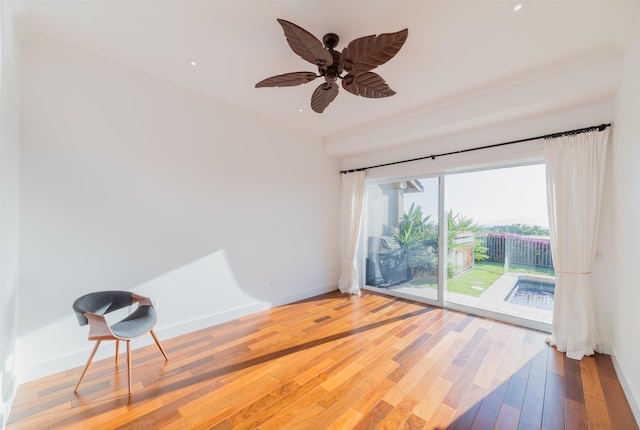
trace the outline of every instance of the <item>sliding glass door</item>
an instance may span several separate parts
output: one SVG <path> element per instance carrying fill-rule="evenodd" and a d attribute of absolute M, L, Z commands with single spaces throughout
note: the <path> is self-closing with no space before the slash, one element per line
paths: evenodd
<path fill-rule="evenodd" d="M 429 302 L 439 302 L 439 195 L 439 177 L 433 178 L 412 178 L 379 183 L 369 184 L 367 188 L 367 204 L 365 230 L 366 249 L 365 268 L 366 285 L 370 288 L 382 292 Z"/>
<path fill-rule="evenodd" d="M 365 226 L 365 275 L 367 288 L 380 292 L 515 322 L 521 319 L 536 323 L 527 325 L 543 329 L 551 323 L 555 282 L 548 230 L 544 164 L 539 164 L 445 175 L 438 177 L 419 177 L 368 184 Z"/>

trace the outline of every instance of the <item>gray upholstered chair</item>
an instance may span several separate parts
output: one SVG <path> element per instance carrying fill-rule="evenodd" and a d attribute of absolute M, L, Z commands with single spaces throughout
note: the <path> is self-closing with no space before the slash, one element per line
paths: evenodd
<path fill-rule="evenodd" d="M 95 340 L 96 344 L 79 379 L 74 390 L 76 392 L 88 369 L 97 351 L 100 344 L 103 340 L 116 340 L 116 352 L 115 359 L 117 365 L 120 341 L 126 341 L 127 353 L 128 387 L 131 394 L 131 360 L 130 343 L 131 339 L 141 336 L 149 332 L 166 360 L 168 360 L 167 356 L 153 330 L 157 320 L 156 312 L 150 299 L 127 291 L 105 291 L 86 294 L 76 300 L 72 305 L 81 326 L 89 324 L 89 340 Z M 107 321 L 104 315 L 129 306 L 137 302 L 137 308 L 125 318 L 111 325 Z"/>

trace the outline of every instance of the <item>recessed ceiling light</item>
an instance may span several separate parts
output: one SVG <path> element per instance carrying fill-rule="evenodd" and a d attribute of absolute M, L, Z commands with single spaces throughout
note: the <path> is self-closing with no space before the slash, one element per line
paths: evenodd
<path fill-rule="evenodd" d="M 520 13 L 521 13 L 525 6 L 526 2 L 526 0 L 518 0 L 520 1 L 516 1 L 508 8 L 507 13 L 510 15 L 514 15 Z"/>
<path fill-rule="evenodd" d="M 199 65 L 198 64 L 196 61 L 192 60 L 191 62 L 190 60 L 190 65 L 195 66 Z"/>
<path fill-rule="evenodd" d="M 303 108 L 299 108 L 298 112 L 299 111 L 300 112 L 304 112 L 304 109 Z"/>

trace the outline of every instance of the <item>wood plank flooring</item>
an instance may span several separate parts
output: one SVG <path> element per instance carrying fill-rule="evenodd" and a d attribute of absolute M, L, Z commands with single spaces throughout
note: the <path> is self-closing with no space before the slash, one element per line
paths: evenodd
<path fill-rule="evenodd" d="M 8 430 L 32 429 L 446 429 L 598 429 L 629 430 L 638 429 L 608 355 L 598 355 L 578 361 L 570 360 L 545 343 L 546 334 L 490 320 L 372 293 L 356 297 L 335 292 L 266 311 L 176 338 L 161 340 L 169 357 L 167 364 L 155 345 L 133 351 L 132 396 L 127 395 L 126 358 L 121 358 L 116 372 L 113 358 L 93 363 L 77 394 L 73 392 L 81 367 L 21 385 L 10 416 Z"/>

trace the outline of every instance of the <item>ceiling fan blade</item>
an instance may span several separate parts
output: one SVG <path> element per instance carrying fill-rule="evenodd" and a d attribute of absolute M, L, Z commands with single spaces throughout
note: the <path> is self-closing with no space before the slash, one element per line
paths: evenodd
<path fill-rule="evenodd" d="M 377 36 L 373 35 L 359 38 L 352 41 L 348 45 L 342 52 L 340 61 L 342 66 L 347 73 L 354 75 L 358 75 L 371 70 L 380 65 L 385 63 L 395 56 L 398 51 L 402 48 L 408 36 L 408 28 L 394 33 L 385 33 Z"/>
<path fill-rule="evenodd" d="M 294 52 L 305 60 L 322 68 L 329 66 L 333 63 L 333 58 L 327 49 L 323 46 L 322 42 L 310 33 L 297 25 L 282 19 L 277 19 L 284 31 L 288 44 Z"/>
<path fill-rule="evenodd" d="M 311 102 L 311 106 L 314 111 L 318 113 L 322 113 L 329 104 L 337 97 L 339 88 L 336 83 L 326 83 L 326 82 L 317 87 L 312 95 Z"/>
<path fill-rule="evenodd" d="M 316 74 L 312 72 L 294 72 L 273 76 L 265 79 L 255 84 L 255 88 L 264 87 L 281 87 L 294 86 L 304 84 L 312 81 L 316 79 Z"/>
<path fill-rule="evenodd" d="M 370 98 L 381 98 L 391 96 L 397 94 L 388 85 L 381 76 L 372 72 L 365 72 L 356 76 L 350 74 L 345 76 L 345 77 L 342 81 L 343 88 L 354 95 Z"/>

